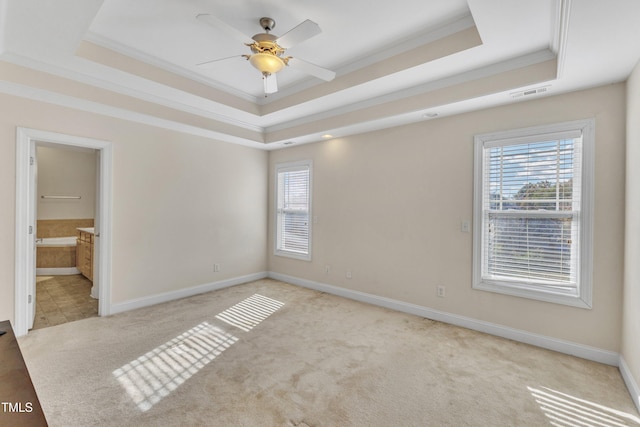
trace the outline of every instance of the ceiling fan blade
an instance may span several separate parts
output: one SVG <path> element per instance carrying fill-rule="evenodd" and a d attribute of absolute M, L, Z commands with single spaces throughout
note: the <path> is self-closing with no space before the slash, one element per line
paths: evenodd
<path fill-rule="evenodd" d="M 196 66 L 201 67 L 199 68 L 205 69 L 212 68 L 216 63 L 227 60 L 231 59 L 242 58 L 247 59 L 242 55 L 235 55 L 233 56 L 225 57 L 196 64 Z"/>
<path fill-rule="evenodd" d="M 286 49 L 294 46 L 322 32 L 318 24 L 310 20 L 306 20 L 301 23 L 277 39 L 276 41 L 278 45 Z"/>
<path fill-rule="evenodd" d="M 290 58 L 288 61 L 288 65 L 294 68 L 314 76 L 318 78 L 326 81 L 330 81 L 334 79 L 337 74 L 333 71 L 329 70 L 308 62 L 297 58 Z"/>
<path fill-rule="evenodd" d="M 254 40 L 240 31 L 221 20 L 217 18 L 210 14 L 203 14 L 205 13 L 196 15 L 196 19 L 213 27 L 221 30 L 225 32 L 230 36 L 245 44 L 250 44 L 254 43 Z"/>
<path fill-rule="evenodd" d="M 276 74 L 271 74 L 267 76 L 263 76 L 264 88 L 265 96 L 268 94 L 277 92 L 278 91 Z"/>

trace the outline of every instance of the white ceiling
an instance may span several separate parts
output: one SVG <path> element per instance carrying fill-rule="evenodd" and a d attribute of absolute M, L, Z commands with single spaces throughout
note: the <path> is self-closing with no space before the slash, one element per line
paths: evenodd
<path fill-rule="evenodd" d="M 0 0 L 0 73 L 2 91 L 266 149 L 281 148 L 286 142 L 301 143 L 316 141 L 327 132 L 336 137 L 424 120 L 426 113 L 438 113 L 438 117 L 625 80 L 640 57 L 640 2 L 633 0 L 402 0 L 387 2 L 325 0 L 321 2 L 293 0 L 35 0 Z M 257 20 L 264 15 L 277 20 L 272 34 L 281 35 L 307 18 L 320 24 L 322 33 L 286 51 L 290 55 L 336 71 L 336 80 L 327 83 L 288 67 L 278 73 L 279 92 L 264 98 L 260 75 L 243 58 L 221 61 L 208 70 L 195 66 L 200 62 L 247 53 L 249 49 L 223 31 L 196 20 L 197 13 L 210 13 L 249 36 L 262 32 Z M 541 93 L 525 96 L 517 95 L 530 88 L 545 88 Z M 105 91 L 86 91 L 88 85 Z"/>

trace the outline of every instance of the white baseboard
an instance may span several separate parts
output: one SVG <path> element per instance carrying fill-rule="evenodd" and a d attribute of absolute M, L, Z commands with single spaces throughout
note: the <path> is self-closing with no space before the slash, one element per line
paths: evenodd
<path fill-rule="evenodd" d="M 261 272 L 253 274 L 219 281 L 123 302 L 111 304 L 111 314 L 123 312 L 225 288 L 268 277 L 296 285 L 371 304 L 470 329 L 556 351 L 594 361 L 618 367 L 621 359 L 618 353 L 520 330 L 488 322 L 482 321 L 384 297 L 299 278 L 274 272 Z M 628 374 L 629 379 L 633 378 Z"/>
<path fill-rule="evenodd" d="M 296 285 L 367 303 L 462 327 L 548 349 L 613 366 L 618 366 L 621 357 L 618 353 L 524 331 L 504 326 L 444 312 L 413 304 L 375 295 L 347 289 L 269 271 L 268 277 Z"/>
<path fill-rule="evenodd" d="M 640 387 L 635 380 L 624 359 L 621 355 L 620 357 L 619 364 L 619 368 L 624 381 L 635 404 L 640 413 Z"/>
<path fill-rule="evenodd" d="M 225 288 L 252 281 L 266 278 L 268 275 L 266 271 L 257 273 L 205 284 L 155 295 L 147 297 L 139 298 L 119 303 L 111 304 L 111 310 L 110 314 L 115 314 L 135 309 L 149 306 L 195 295 Z"/>
<path fill-rule="evenodd" d="M 36 268 L 36 275 L 40 275 L 45 276 L 49 275 L 53 276 L 58 275 L 73 275 L 80 274 L 80 271 L 75 267 L 60 267 L 56 268 Z"/>
<path fill-rule="evenodd" d="M 219 281 L 179 290 L 131 300 L 111 305 L 111 314 L 119 313 L 229 287 L 268 277 L 295 285 L 394 310 L 462 327 L 532 345 L 552 350 L 605 364 L 619 367 L 621 374 L 635 404 L 640 412 L 640 388 L 634 379 L 623 357 L 617 353 L 563 340 L 524 331 L 504 326 L 444 312 L 413 304 L 375 295 L 299 278 L 274 272 L 260 272 L 253 274 Z"/>

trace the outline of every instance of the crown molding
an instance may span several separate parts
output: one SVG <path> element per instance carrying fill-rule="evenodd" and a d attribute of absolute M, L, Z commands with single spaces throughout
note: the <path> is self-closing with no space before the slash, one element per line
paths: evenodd
<path fill-rule="evenodd" d="M 558 60 L 558 78 L 562 77 L 564 68 L 566 61 L 566 52 L 572 5 L 572 0 L 557 0 L 556 7 L 554 11 L 553 28 L 553 33 L 551 37 L 551 50 L 556 53 Z"/>
<path fill-rule="evenodd" d="M 265 128 L 266 133 L 276 132 L 330 118 L 400 100 L 456 85 L 507 72 L 552 60 L 556 57 L 548 48 L 490 65 L 429 82 L 362 101 L 301 118 Z"/>
<path fill-rule="evenodd" d="M 394 43 L 390 43 L 378 49 L 373 53 L 362 55 L 338 66 L 334 69 L 337 78 L 338 77 L 363 69 L 379 62 L 387 60 L 397 55 L 410 51 L 465 30 L 475 27 L 475 23 L 470 13 L 465 13 L 464 15 L 458 16 L 442 23 L 436 27 L 431 27 L 422 32 Z M 317 79 L 309 78 L 278 91 L 267 98 L 258 98 L 259 105 L 267 105 L 308 89 L 321 83 Z"/>
<path fill-rule="evenodd" d="M 188 113 L 214 120 L 251 131 L 263 133 L 264 127 L 226 115 L 214 111 L 222 108 L 231 109 L 225 105 L 207 99 L 208 105 L 204 105 L 203 99 L 194 95 L 182 92 L 177 89 L 172 88 L 134 76 L 128 75 L 124 76 L 129 84 L 127 86 L 102 79 L 55 65 L 38 61 L 28 57 L 10 52 L 0 53 L 0 60 L 5 62 L 24 67 L 69 80 L 75 82 L 82 83 L 112 92 Z M 161 96 L 154 94 L 159 92 L 160 89 L 180 92 L 180 97 Z M 143 83 L 147 85 L 158 86 L 158 90 L 137 90 L 131 88 L 140 87 Z M 191 103 L 182 102 L 175 100 L 186 96 L 191 98 Z M 100 63 L 91 65 L 101 67 Z M 115 71 L 109 70 L 112 76 Z M 200 107 L 193 106 L 200 105 Z"/>
<path fill-rule="evenodd" d="M 207 78 L 200 74 L 176 65 L 149 54 L 122 44 L 93 32 L 88 31 L 84 39 L 84 41 L 97 45 L 115 52 L 142 62 L 177 75 L 228 93 L 228 94 L 253 103 L 258 103 L 260 97 L 254 96 L 248 93 L 223 84 L 211 78 Z"/>
<path fill-rule="evenodd" d="M 24 85 L 0 80 L 0 93 L 82 111 L 165 129 L 245 146 L 253 148 L 268 149 L 262 141 L 254 141 L 244 138 L 195 126 L 156 117 L 146 114 L 139 113 L 129 110 L 110 106 L 103 104 Z"/>

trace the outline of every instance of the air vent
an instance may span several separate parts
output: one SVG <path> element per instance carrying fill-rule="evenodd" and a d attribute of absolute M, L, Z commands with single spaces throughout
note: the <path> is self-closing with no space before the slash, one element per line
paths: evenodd
<path fill-rule="evenodd" d="M 536 88 L 529 89 L 522 91 L 514 92 L 510 93 L 510 96 L 515 99 L 517 98 L 526 97 L 546 92 L 549 90 L 550 86 L 548 85 Z"/>

